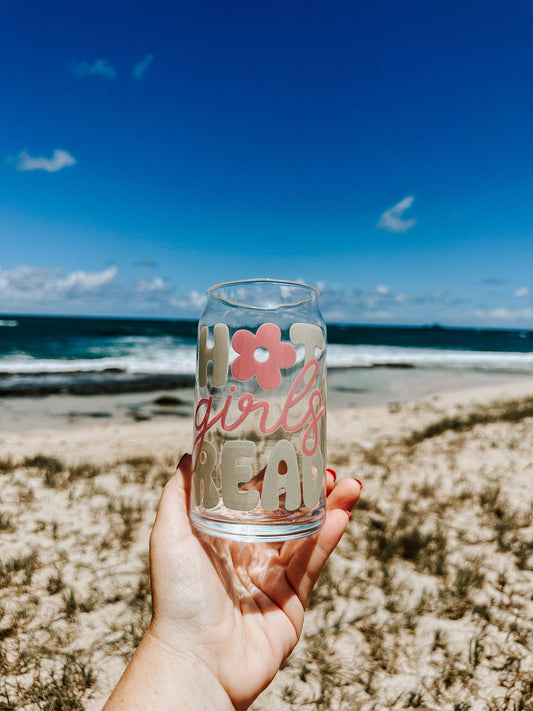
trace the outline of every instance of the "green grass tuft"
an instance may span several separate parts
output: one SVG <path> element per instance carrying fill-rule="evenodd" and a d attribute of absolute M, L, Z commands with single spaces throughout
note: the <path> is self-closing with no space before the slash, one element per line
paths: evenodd
<path fill-rule="evenodd" d="M 485 425 L 497 422 L 517 423 L 528 417 L 533 417 L 533 398 L 525 398 L 521 400 L 511 400 L 500 403 L 496 403 L 491 406 L 471 412 L 464 416 L 445 417 L 420 430 L 413 431 L 404 441 L 409 447 L 419 444 L 425 440 L 439 436 L 444 433 L 450 431 L 460 433 L 469 431 L 478 425 Z"/>

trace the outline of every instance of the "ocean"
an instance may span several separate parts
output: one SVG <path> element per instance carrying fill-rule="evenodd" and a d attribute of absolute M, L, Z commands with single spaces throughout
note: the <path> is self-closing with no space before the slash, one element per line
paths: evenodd
<path fill-rule="evenodd" d="M 197 322 L 177 320 L 18 316 L 0 316 L 0 397 L 57 394 L 85 395 L 152 391 L 190 387 L 194 381 Z M 533 375 L 533 331 L 449 328 L 437 326 L 408 327 L 338 325 L 328 325 L 328 369 L 338 390 L 349 381 L 357 391 L 357 383 L 369 382 L 368 374 L 379 372 L 381 380 L 398 369 L 412 370 L 413 377 L 421 377 L 430 370 L 455 375 L 471 373 Z"/>

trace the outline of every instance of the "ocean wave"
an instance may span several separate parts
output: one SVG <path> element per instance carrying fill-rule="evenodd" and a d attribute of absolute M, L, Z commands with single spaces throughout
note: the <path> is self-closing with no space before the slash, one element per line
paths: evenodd
<path fill-rule="evenodd" d="M 328 368 L 346 368 L 353 367 L 364 368 L 380 366 L 396 366 L 436 368 L 499 370 L 513 372 L 533 373 L 533 353 L 476 351 L 444 349 L 415 348 L 384 346 L 360 346 L 331 344 L 328 348 Z"/>
<path fill-rule="evenodd" d="M 132 374 L 195 374 L 196 353 L 195 346 L 185 347 L 170 352 L 153 350 L 143 354 L 73 359 L 34 358 L 24 354 L 0 358 L 0 377 L 4 375 L 39 375 L 93 373 L 118 372 Z"/>
<path fill-rule="evenodd" d="M 380 346 L 362 346 L 331 344 L 328 346 L 327 361 L 329 368 L 364 368 L 380 366 L 406 366 L 415 367 L 497 369 L 516 371 L 533 372 L 533 353 L 468 351 L 439 349 Z M 144 351 L 140 349 L 135 354 L 74 359 L 35 358 L 24 354 L 0 357 L 0 376 L 13 375 L 27 375 L 97 373 L 113 372 L 143 375 L 154 374 L 195 374 L 196 348 L 192 345 L 183 345 L 177 348 L 151 348 Z"/>

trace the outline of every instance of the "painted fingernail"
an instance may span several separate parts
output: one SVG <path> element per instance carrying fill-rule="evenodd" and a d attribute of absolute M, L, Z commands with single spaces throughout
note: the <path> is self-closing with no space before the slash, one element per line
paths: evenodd
<path fill-rule="evenodd" d="M 177 465 L 177 469 L 179 469 L 183 461 L 187 455 L 187 453 L 184 453 L 180 459 Z"/>
<path fill-rule="evenodd" d="M 353 519 L 352 518 L 352 513 L 350 512 L 348 512 L 349 520 Z"/>
<path fill-rule="evenodd" d="M 327 468 L 326 471 L 330 473 L 333 477 L 334 481 L 336 481 L 337 477 L 336 471 L 331 468 Z"/>
<path fill-rule="evenodd" d="M 362 482 L 358 479 L 354 477 L 354 479 L 359 485 L 362 490 L 363 486 Z"/>

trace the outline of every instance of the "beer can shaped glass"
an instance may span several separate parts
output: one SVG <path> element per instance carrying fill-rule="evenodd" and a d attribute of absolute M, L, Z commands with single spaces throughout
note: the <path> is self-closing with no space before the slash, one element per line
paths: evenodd
<path fill-rule="evenodd" d="M 319 292 L 313 287 L 298 282 L 258 279 L 219 284 L 208 289 L 207 303 L 199 322 L 195 395 L 193 464 L 190 513 L 193 524 L 201 533 L 242 541 L 281 541 L 311 535 L 321 527 L 325 516 L 326 418 L 326 327 L 318 306 Z"/>

